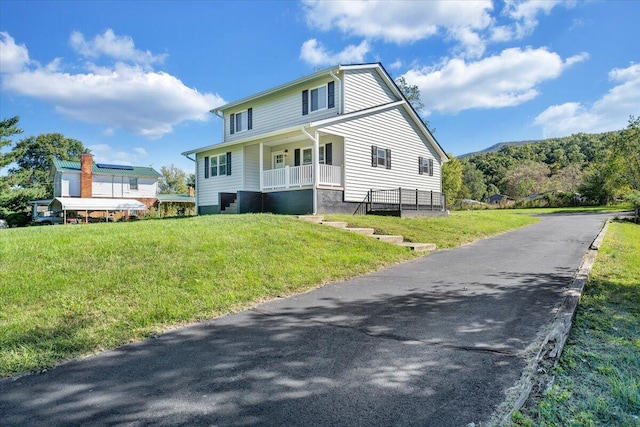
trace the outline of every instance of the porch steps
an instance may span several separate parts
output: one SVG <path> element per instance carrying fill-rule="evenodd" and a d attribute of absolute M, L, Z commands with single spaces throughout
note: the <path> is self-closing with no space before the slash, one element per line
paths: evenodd
<path fill-rule="evenodd" d="M 403 236 L 399 235 L 380 235 L 374 234 L 369 236 L 372 237 L 384 242 L 397 244 L 399 245 L 404 242 L 402 241 L 404 240 Z"/>
<path fill-rule="evenodd" d="M 409 248 L 414 251 L 418 252 L 422 252 L 433 251 L 436 249 L 436 245 L 432 243 L 422 243 L 406 242 L 402 242 L 397 245 Z"/>
<path fill-rule="evenodd" d="M 330 226 L 335 228 L 346 229 L 347 225 L 348 225 L 347 222 L 333 222 L 321 221 L 322 226 L 323 225 Z"/>
<path fill-rule="evenodd" d="M 404 237 L 400 235 L 376 235 L 374 228 L 349 228 L 347 222 L 329 221 L 324 221 L 324 217 L 312 215 L 300 215 L 298 219 L 310 222 L 333 227 L 375 238 L 381 241 L 394 244 L 411 249 L 412 250 L 422 252 L 432 251 L 436 249 L 436 245 L 432 243 L 426 243 L 404 242 Z"/>
<path fill-rule="evenodd" d="M 372 228 L 350 228 L 346 227 L 345 230 L 364 235 L 371 236 L 375 233 L 375 230 Z"/>
<path fill-rule="evenodd" d="M 232 202 L 230 205 L 221 211 L 222 214 L 236 214 L 238 213 L 238 209 L 237 202 Z"/>

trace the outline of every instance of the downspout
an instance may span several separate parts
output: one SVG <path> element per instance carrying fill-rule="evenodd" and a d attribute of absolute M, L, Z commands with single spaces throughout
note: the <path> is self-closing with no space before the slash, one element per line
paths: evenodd
<path fill-rule="evenodd" d="M 318 171 L 316 165 L 318 162 L 318 157 L 319 151 L 318 147 L 317 132 L 315 137 L 308 133 L 304 126 L 302 125 L 301 130 L 303 134 L 313 141 L 313 177 L 313 184 L 312 188 L 313 194 L 313 215 L 317 215 L 317 191 L 318 175 Z"/>
<path fill-rule="evenodd" d="M 340 94 L 340 101 L 338 104 L 338 115 L 342 114 L 342 102 L 343 98 L 341 88 L 342 87 L 340 78 L 335 75 L 333 71 L 334 70 L 329 70 L 329 72 L 330 76 L 334 79 L 338 87 L 336 93 Z"/>

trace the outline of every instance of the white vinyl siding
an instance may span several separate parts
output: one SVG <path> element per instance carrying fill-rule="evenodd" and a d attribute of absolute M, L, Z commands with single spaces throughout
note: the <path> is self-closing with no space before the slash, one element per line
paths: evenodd
<path fill-rule="evenodd" d="M 134 177 L 119 175 L 103 175 L 94 173 L 92 176 L 92 197 L 119 198 L 153 198 L 157 197 L 157 179 L 149 177 Z M 60 179 L 59 186 L 59 195 L 56 191 L 56 197 L 80 197 L 80 173 L 63 173 L 56 175 L 56 180 Z M 137 180 L 137 188 L 131 188 L 131 184 L 132 180 Z"/>
<path fill-rule="evenodd" d="M 94 173 L 92 179 L 92 197 L 127 198 L 153 198 L 157 197 L 157 179 L 153 178 L 139 177 L 133 177 L 118 175 L 100 175 Z M 131 178 L 137 179 L 138 189 L 131 188 Z"/>
<path fill-rule="evenodd" d="M 244 190 L 251 191 L 260 191 L 260 182 L 259 159 L 259 145 L 253 145 L 244 148 Z"/>
<path fill-rule="evenodd" d="M 240 106 L 236 109 L 225 111 L 224 130 L 225 142 L 230 142 L 299 125 L 301 126 L 310 122 L 336 116 L 340 102 L 339 85 L 335 84 L 335 107 L 312 112 L 307 115 L 302 116 L 302 91 L 313 89 L 334 80 L 330 78 L 316 80 L 304 85 L 300 85 L 286 90 L 275 95 L 251 101 L 250 105 Z M 229 121 L 229 114 L 241 111 L 245 111 L 247 106 L 252 107 L 252 129 L 238 133 L 230 134 Z"/>
<path fill-rule="evenodd" d="M 348 113 L 362 110 L 376 106 L 393 102 L 398 100 L 387 86 L 375 69 L 365 69 L 361 70 L 346 71 L 344 77 L 344 113 Z"/>
<path fill-rule="evenodd" d="M 328 130 L 338 132 L 344 135 L 345 151 L 345 201 L 359 202 L 363 200 L 369 189 L 388 189 L 401 187 L 429 191 L 441 191 L 441 168 L 440 159 L 405 113 L 399 107 L 394 109 L 361 117 L 348 122 L 329 126 Z M 390 148 L 392 152 L 392 168 L 371 167 L 371 146 L 377 146 L 381 148 Z M 417 156 L 434 159 L 434 176 L 419 175 Z"/>
<path fill-rule="evenodd" d="M 197 158 L 197 206 L 207 206 L 218 205 L 218 193 L 223 192 L 227 192 L 234 193 L 242 189 L 243 177 L 243 153 L 241 145 L 236 147 L 230 147 L 198 153 Z M 227 175 L 205 178 L 205 157 L 226 155 L 230 150 L 231 154 L 231 165 L 232 171 L 231 175 Z"/>

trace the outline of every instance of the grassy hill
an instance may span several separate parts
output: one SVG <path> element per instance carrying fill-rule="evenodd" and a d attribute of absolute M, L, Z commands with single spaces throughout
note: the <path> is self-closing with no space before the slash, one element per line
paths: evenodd
<path fill-rule="evenodd" d="M 308 290 L 328 282 L 352 277 L 419 256 L 406 249 L 357 234 L 305 222 L 292 217 L 269 215 L 219 215 L 188 218 L 70 226 L 34 227 L 0 230 L 0 377 L 53 366 L 62 360 L 116 347 L 127 342 L 139 340 L 169 328 L 239 310 L 268 299 Z M 535 218 L 506 212 L 468 212 L 435 219 L 380 219 L 373 217 L 357 217 L 358 224 L 374 226 L 378 231 L 403 234 L 421 242 L 435 242 L 441 247 L 450 247 L 535 222 Z"/>

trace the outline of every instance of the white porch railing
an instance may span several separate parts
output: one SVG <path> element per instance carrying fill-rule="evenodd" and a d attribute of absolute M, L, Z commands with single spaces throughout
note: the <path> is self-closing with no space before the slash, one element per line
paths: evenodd
<path fill-rule="evenodd" d="M 263 171 L 263 190 L 309 186 L 313 185 L 313 165 L 308 165 L 296 166 L 292 167 L 286 166 L 285 168 L 268 170 Z M 330 186 L 342 186 L 342 167 L 340 166 L 319 164 L 319 184 Z"/>

